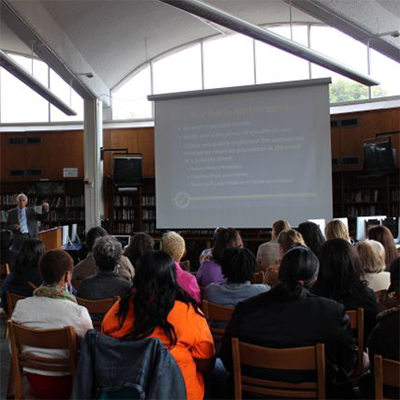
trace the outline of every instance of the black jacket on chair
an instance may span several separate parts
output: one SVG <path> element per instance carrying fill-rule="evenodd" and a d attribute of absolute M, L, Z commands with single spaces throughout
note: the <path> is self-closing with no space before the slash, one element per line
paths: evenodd
<path fill-rule="evenodd" d="M 122 340 L 103 335 L 94 330 L 89 330 L 86 335 L 80 353 L 78 366 L 75 376 L 71 399 L 92 399 L 97 398 L 102 394 L 110 394 L 112 399 L 112 392 L 128 389 L 131 389 L 138 394 L 139 399 L 186 399 L 186 392 L 185 383 L 179 367 L 164 344 L 157 338 L 149 338 L 138 340 Z"/>

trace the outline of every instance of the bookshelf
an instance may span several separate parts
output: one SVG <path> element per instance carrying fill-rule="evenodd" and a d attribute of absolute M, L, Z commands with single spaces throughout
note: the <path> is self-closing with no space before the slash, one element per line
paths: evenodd
<path fill-rule="evenodd" d="M 25 193 L 28 197 L 28 206 L 32 207 L 37 206 L 41 206 L 43 202 L 48 202 L 50 206 L 50 212 L 48 218 L 42 222 L 42 229 L 47 229 L 63 225 L 78 224 L 78 234 L 81 235 L 84 231 L 85 212 L 84 203 L 84 189 L 82 180 L 54 181 L 47 181 L 13 182 L 3 182 L 1 186 L 0 200 L 1 218 L 2 224 L 5 224 L 7 219 L 7 211 L 16 206 L 16 198 L 19 193 Z"/>
<path fill-rule="evenodd" d="M 355 220 L 357 216 L 382 215 L 386 215 L 389 217 L 399 217 L 400 213 L 399 192 L 399 169 L 393 173 L 379 176 L 366 176 L 361 172 L 333 172 L 333 211 L 334 217 L 348 217 L 350 234 L 354 234 L 355 230 Z"/>
<path fill-rule="evenodd" d="M 131 234 L 135 232 L 143 231 L 153 235 L 156 231 L 156 211 L 155 188 L 155 183 L 154 179 L 144 179 L 142 186 L 127 188 L 118 188 L 112 184 L 112 194 L 111 209 L 109 213 L 111 217 L 110 226 L 110 231 L 114 234 Z"/>

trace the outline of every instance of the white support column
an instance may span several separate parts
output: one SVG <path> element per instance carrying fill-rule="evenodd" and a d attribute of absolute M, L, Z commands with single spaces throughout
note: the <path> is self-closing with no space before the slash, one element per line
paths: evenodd
<path fill-rule="evenodd" d="M 84 100 L 84 149 L 85 203 L 85 226 L 86 232 L 91 228 L 95 226 L 100 226 L 100 222 L 104 215 L 103 186 L 103 162 L 100 158 L 100 149 L 103 145 L 102 103 L 99 99 Z"/>

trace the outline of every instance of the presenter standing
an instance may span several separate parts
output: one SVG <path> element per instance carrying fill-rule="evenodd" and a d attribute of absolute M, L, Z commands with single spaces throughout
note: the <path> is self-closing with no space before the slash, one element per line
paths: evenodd
<path fill-rule="evenodd" d="M 7 212 L 7 227 L 14 232 L 12 249 L 18 252 L 22 245 L 23 241 L 29 238 L 38 238 L 38 226 L 37 222 L 46 219 L 49 213 L 49 204 L 45 201 L 42 206 L 42 213 L 37 213 L 33 207 L 26 207 L 28 203 L 28 197 L 22 193 L 17 196 L 17 207 L 16 207 Z"/>

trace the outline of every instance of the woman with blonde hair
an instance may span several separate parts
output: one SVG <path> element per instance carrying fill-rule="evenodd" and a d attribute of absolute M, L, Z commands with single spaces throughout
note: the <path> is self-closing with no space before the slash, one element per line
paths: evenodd
<path fill-rule="evenodd" d="M 382 225 L 378 225 L 376 226 L 372 226 L 368 231 L 368 239 L 376 240 L 382 244 L 385 249 L 385 258 L 386 270 L 390 270 L 391 265 L 399 256 L 394 240 L 393 236 L 390 230 L 386 227 Z"/>
<path fill-rule="evenodd" d="M 357 244 L 357 251 L 360 258 L 362 268 L 365 272 L 364 279 L 368 282 L 368 286 L 375 292 L 382 290 L 387 290 L 390 284 L 390 273 L 385 271 L 385 250 L 382 244 L 374 240 L 365 240 Z"/>
<path fill-rule="evenodd" d="M 289 230 L 291 227 L 288 221 L 284 220 L 278 220 L 273 223 L 271 235 L 271 241 L 267 242 L 260 245 L 257 252 L 257 261 L 259 266 L 266 267 L 274 263 L 281 258 L 280 247 L 277 241 L 277 238 L 281 232 Z"/>
<path fill-rule="evenodd" d="M 288 229 L 290 230 L 282 231 L 278 236 L 277 241 L 280 246 L 282 257 L 291 247 L 300 245 L 304 246 L 306 245 L 302 235 L 301 233 L 294 229 Z"/>
<path fill-rule="evenodd" d="M 341 239 L 346 240 L 350 242 L 351 241 L 350 239 L 348 230 L 346 226 L 342 221 L 338 220 L 332 220 L 326 225 L 325 230 L 325 234 L 326 240 L 337 239 Z"/>

